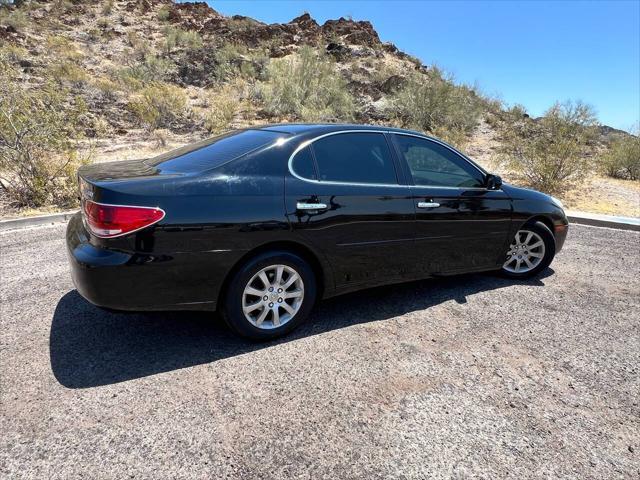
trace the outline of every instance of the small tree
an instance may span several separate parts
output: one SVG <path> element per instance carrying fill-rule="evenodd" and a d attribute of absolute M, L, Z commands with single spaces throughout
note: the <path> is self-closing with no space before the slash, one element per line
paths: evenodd
<path fill-rule="evenodd" d="M 346 82 L 335 69 L 335 63 L 322 54 L 307 45 L 300 49 L 299 53 L 288 58 L 272 60 L 268 67 L 268 80 L 261 85 L 259 92 L 264 101 L 265 109 L 272 115 L 292 115 L 307 121 L 332 120 L 347 120 L 352 118 L 354 109 L 353 100 L 347 88 Z"/>
<path fill-rule="evenodd" d="M 483 99 L 472 89 L 463 85 L 456 85 L 451 77 L 445 75 L 440 69 L 433 67 L 425 74 L 416 73 L 409 77 L 404 85 L 391 99 L 388 109 L 389 115 L 405 127 L 432 133 L 436 135 L 459 145 L 464 142 L 465 136 L 471 133 L 478 123 L 483 110 Z"/>
<path fill-rule="evenodd" d="M 50 84 L 38 89 L 26 89 L 20 83 L 16 70 L 0 62 L 0 84 L 4 86 L 0 98 L 0 183 L 13 205 L 37 207 L 49 204 L 68 206 L 75 204 L 77 195 L 75 177 L 78 166 L 89 161 L 89 156 L 79 154 L 80 118 L 86 108 L 81 100 L 66 101 L 67 92 L 56 85 Z"/>
<path fill-rule="evenodd" d="M 581 102 L 566 102 L 553 105 L 541 118 L 534 120 L 524 116 L 511 116 L 512 123 L 505 125 L 502 134 L 503 147 L 502 152 L 508 164 L 525 184 L 539 190 L 554 194 L 560 194 L 582 181 L 591 168 L 589 157 L 590 144 L 594 141 L 596 134 L 595 128 L 596 118 L 592 108 Z"/>
<path fill-rule="evenodd" d="M 634 180 L 640 180 L 640 138 L 638 130 L 634 135 L 623 136 L 619 137 L 613 141 L 609 149 L 601 159 L 601 166 L 605 174 L 614 178 L 620 178 Z"/>

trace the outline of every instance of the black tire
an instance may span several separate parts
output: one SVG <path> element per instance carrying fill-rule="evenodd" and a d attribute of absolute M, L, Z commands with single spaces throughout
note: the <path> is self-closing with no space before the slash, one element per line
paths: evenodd
<path fill-rule="evenodd" d="M 270 340 L 287 334 L 297 327 L 306 320 L 315 303 L 317 292 L 317 283 L 315 275 L 309 264 L 303 259 L 297 255 L 286 251 L 268 251 L 260 254 L 250 259 L 235 272 L 224 293 L 221 311 L 221 315 L 232 330 L 239 335 L 253 340 L 262 341 Z M 244 290 L 252 278 L 263 269 L 273 265 L 285 265 L 295 270 L 301 278 L 304 286 L 304 296 L 297 312 L 281 326 L 267 329 L 257 327 L 246 318 L 242 306 Z"/>
<path fill-rule="evenodd" d="M 523 272 L 515 272 L 507 270 L 504 265 L 499 272 L 505 277 L 517 279 L 524 279 L 533 277 L 537 275 L 548 267 L 554 258 L 556 250 L 555 239 L 550 229 L 543 223 L 539 221 L 526 224 L 520 228 L 518 232 L 527 231 L 537 234 L 542 240 L 544 244 L 544 255 L 541 260 L 533 269 Z M 515 242 L 515 236 L 511 243 Z"/>

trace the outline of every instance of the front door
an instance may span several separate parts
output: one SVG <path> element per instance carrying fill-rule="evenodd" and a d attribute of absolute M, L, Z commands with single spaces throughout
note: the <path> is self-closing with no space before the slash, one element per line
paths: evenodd
<path fill-rule="evenodd" d="M 360 131 L 333 133 L 319 138 L 296 153 L 290 164 L 291 174 L 287 176 L 285 189 L 286 209 L 292 228 L 308 242 L 324 254 L 332 266 L 336 287 L 340 289 L 365 285 L 383 284 L 406 274 L 415 264 L 412 258 L 415 212 L 407 187 L 399 184 L 396 161 L 384 132 Z"/>
<path fill-rule="evenodd" d="M 458 153 L 443 144 L 426 138 L 402 134 L 393 134 L 394 142 L 403 166 L 411 183 L 411 194 L 416 214 L 416 249 L 421 259 L 422 268 L 427 274 L 450 273 L 497 268 L 502 264 L 507 247 L 511 222 L 511 198 L 501 190 L 490 190 L 485 187 L 485 173 Z"/>

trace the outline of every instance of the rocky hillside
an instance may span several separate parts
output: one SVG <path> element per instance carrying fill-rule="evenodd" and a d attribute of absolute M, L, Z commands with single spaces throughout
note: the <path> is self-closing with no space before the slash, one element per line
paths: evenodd
<path fill-rule="evenodd" d="M 111 83 L 125 67 L 145 67 L 145 59 L 151 56 L 158 64 L 147 68 L 158 70 L 150 76 L 185 89 L 189 98 L 189 106 L 207 108 L 200 97 L 205 93 L 213 92 L 240 77 L 250 83 L 261 78 L 269 60 L 290 56 L 306 45 L 322 50 L 335 61 L 335 67 L 346 80 L 349 91 L 356 100 L 355 122 L 387 121 L 379 101 L 401 86 L 407 74 L 413 71 L 427 71 L 428 67 L 400 51 L 392 43 L 382 43 L 370 22 L 342 18 L 320 25 L 306 13 L 285 24 L 265 24 L 243 16 L 224 17 L 203 2 L 175 4 L 170 0 L 131 0 L 122 1 L 33 2 L 23 15 L 24 19 L 18 29 L 9 22 L 0 27 L 0 38 L 15 49 L 12 53 L 22 69 L 25 86 L 35 87 L 54 74 L 49 67 L 62 65 L 57 80 L 70 87 L 72 93 L 83 95 L 93 118 L 107 121 L 109 134 L 124 135 L 139 126 L 129 113 L 127 89 Z M 274 119 L 254 104 L 252 111 L 242 111 L 233 119 L 232 126 Z M 166 46 L 175 31 L 196 32 L 199 38 L 194 44 L 181 44 L 179 39 L 173 47 Z M 202 127 L 194 118 L 194 125 L 170 125 L 170 130 L 179 131 Z"/>
<path fill-rule="evenodd" d="M 517 116 L 519 121 L 534 122 L 523 111 L 511 109 L 468 86 L 459 85 L 436 68 L 424 65 L 389 42 L 382 42 L 371 23 L 342 18 L 319 24 L 306 13 L 284 24 L 267 24 L 242 16 L 225 17 L 203 2 L 174 4 L 171 0 L 82 1 L 78 0 L 20 1 L 0 8 L 0 60 L 9 73 L 5 77 L 25 93 L 52 87 L 63 96 L 60 107 L 80 112 L 76 132 L 82 147 L 90 146 L 94 162 L 146 156 L 228 129 L 254 124 L 288 121 L 345 121 L 399 125 L 426 131 L 451 141 L 484 164 L 508 176 L 511 172 L 497 161 L 505 123 Z M 622 133 L 603 126 L 587 155 L 594 155 Z M 630 203 L 620 196 L 624 209 Z"/>

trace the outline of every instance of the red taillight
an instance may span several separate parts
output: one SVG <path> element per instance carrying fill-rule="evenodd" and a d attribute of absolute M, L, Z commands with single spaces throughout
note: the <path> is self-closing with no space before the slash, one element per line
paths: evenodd
<path fill-rule="evenodd" d="M 84 212 L 87 224 L 92 233 L 99 237 L 108 238 L 119 236 L 136 231 L 154 224 L 164 218 L 165 213 L 162 209 L 150 207 L 128 206 L 110 205 L 97 203 L 87 199 L 84 203 Z"/>

